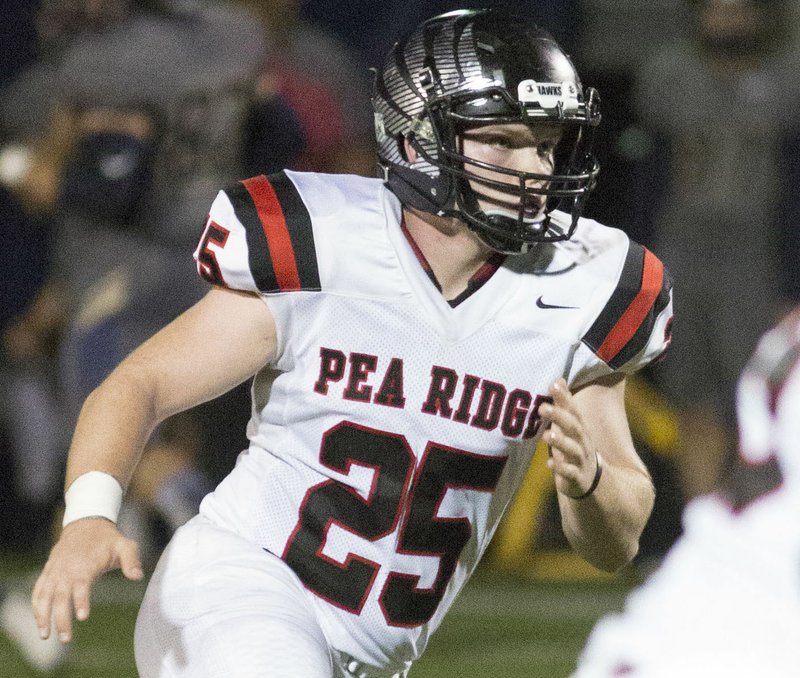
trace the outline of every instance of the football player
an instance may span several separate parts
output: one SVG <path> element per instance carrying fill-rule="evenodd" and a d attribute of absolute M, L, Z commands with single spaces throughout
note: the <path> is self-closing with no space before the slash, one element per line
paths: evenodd
<path fill-rule="evenodd" d="M 116 566 L 132 579 L 143 577 L 135 545 L 115 529 L 116 509 L 143 445 L 156 422 L 252 378 L 250 444 L 231 473 L 203 502 L 199 515 L 177 531 L 152 577 L 139 615 L 135 639 L 137 667 L 144 678 L 227 676 L 405 676 L 477 564 L 544 435 L 549 446 L 564 530 L 575 550 L 601 569 L 614 571 L 632 559 L 653 503 L 653 484 L 632 443 L 623 403 L 625 376 L 662 354 L 668 343 L 672 305 L 671 280 L 658 258 L 626 236 L 580 215 L 599 170 L 590 145 L 600 117 L 597 92 L 583 88 L 571 61 L 548 34 L 523 18 L 485 10 L 463 10 L 431 18 L 393 47 L 376 77 L 373 101 L 382 179 L 289 172 L 251 178 L 217 194 L 195 254 L 199 273 L 215 286 L 206 297 L 128 357 L 87 400 L 76 429 L 67 471 L 65 527 L 33 592 L 34 610 L 44 637 L 53 625 L 64 642 L 72 638 L 72 620 L 88 617 L 91 581 Z"/>
<path fill-rule="evenodd" d="M 717 491 L 689 502 L 684 513 L 684 532 L 653 577 L 629 597 L 624 613 L 602 619 L 595 627 L 579 663 L 575 678 L 609 678 L 628 675 L 632 678 L 790 676 L 797 674 L 797 642 L 800 637 L 800 577 L 800 532 L 797 527 L 800 467 L 800 307 L 764 336 L 739 379 L 736 397 L 739 432 L 739 450 Z"/>

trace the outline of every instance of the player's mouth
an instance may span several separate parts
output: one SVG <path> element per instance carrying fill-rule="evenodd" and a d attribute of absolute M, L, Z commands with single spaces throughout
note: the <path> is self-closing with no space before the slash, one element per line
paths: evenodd
<path fill-rule="evenodd" d="M 544 205 L 537 202 L 538 203 L 533 204 L 529 204 L 524 208 L 523 213 L 523 219 L 527 221 L 530 220 L 535 221 L 541 218 L 543 214 L 544 209 Z"/>

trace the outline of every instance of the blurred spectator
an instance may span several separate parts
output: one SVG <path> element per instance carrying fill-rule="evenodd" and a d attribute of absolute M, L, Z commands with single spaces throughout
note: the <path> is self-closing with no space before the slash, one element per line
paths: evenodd
<path fill-rule="evenodd" d="M 52 254 L 49 229 L 47 224 L 30 217 L 21 207 L 10 191 L 0 183 L 0 212 L 3 216 L 4 228 L 13 236 L 4 241 L 4 260 L 0 270 L 0 286 L 3 302 L 0 306 L 0 335 L 28 308 L 43 284 Z"/>
<path fill-rule="evenodd" d="M 247 127 L 246 158 L 249 174 L 259 174 L 287 167 L 297 170 L 361 174 L 374 177 L 376 170 L 373 124 L 369 111 L 370 75 L 354 51 L 327 32 L 303 20 L 300 15 L 300 0 L 237 0 L 259 17 L 269 45 L 269 52 L 256 86 L 256 105 L 252 108 Z M 279 149 L 283 149 L 290 162 L 281 162 L 280 154 Z"/>
<path fill-rule="evenodd" d="M 4 226 L 12 236 L 4 241 L 4 263 L 0 270 L 0 288 L 2 295 L 0 306 L 0 337 L 16 325 L 29 308 L 41 287 L 50 255 L 50 235 L 45 223 L 29 217 L 4 186 L 0 185 L 0 211 L 3 215 Z M 25 457 L 11 454 L 4 444 L 0 444 L 0 475 L 5 489 L 0 494 L 0 510 L 5 518 L 0 523 L 0 543 L 21 545 L 24 539 L 28 544 L 37 541 L 36 522 L 25 520 L 24 530 L 20 528 L 21 516 L 38 508 L 32 500 L 44 495 L 53 496 L 54 488 L 60 486 L 60 464 L 39 469 L 39 474 L 25 473 Z M 0 578 L 0 629 L 17 647 L 27 662 L 41 673 L 57 668 L 65 656 L 66 650 L 59 642 L 41 641 L 30 608 L 30 593 L 8 585 Z M 42 422 L 38 412 L 26 412 L 17 417 L 8 416 L 24 398 L 8 385 L 25 388 L 25 383 L 11 377 L 16 367 L 8 362 L 4 348 L 0 346 L 0 439 L 3 443 L 15 437 L 14 426 L 27 426 L 35 438 L 37 425 Z M 18 485 L 16 493 L 7 491 Z M 47 445 L 46 433 L 41 443 Z"/>
<path fill-rule="evenodd" d="M 42 544 L 50 538 L 40 521 L 47 516 L 52 500 L 60 486 L 64 450 L 51 386 L 52 365 L 48 360 L 56 337 L 46 331 L 42 318 L 60 313 L 52 304 L 53 299 L 42 291 L 52 255 L 52 232 L 49 221 L 28 215 L 9 191 L 0 184 L 0 205 L 4 226 L 11 235 L 4 244 L 4 261 L 0 271 L 0 340 L 0 456 L 3 460 L 1 477 L 7 490 L 0 494 L 4 518 L 0 527 L 0 541 L 7 544 Z M 35 448 L 31 454 L 16 454 L 15 442 L 23 440 Z"/>
<path fill-rule="evenodd" d="M 582 30 L 576 46 L 574 58 L 590 72 L 598 72 L 627 74 L 636 71 L 647 58 L 666 43 L 686 34 L 691 11 L 687 0 L 650 0 L 644 3 L 633 0 L 579 0 Z"/>
<path fill-rule="evenodd" d="M 580 0 L 396 0 L 382 3 L 379 12 L 373 0 L 350 0 L 346 4 L 336 0 L 306 0 L 302 3 L 301 16 L 336 33 L 350 46 L 360 52 L 362 60 L 370 66 L 376 66 L 382 63 L 385 53 L 397 39 L 414 28 L 420 17 L 431 16 L 451 10 L 469 8 L 499 8 L 530 16 L 536 23 L 550 32 L 569 54 L 573 53 L 580 30 Z"/>
<path fill-rule="evenodd" d="M 349 173 L 374 176 L 376 172 L 373 125 L 366 102 L 370 91 L 369 67 L 377 65 L 393 41 L 413 28 L 420 17 L 465 7 L 504 7 L 519 12 L 521 3 L 508 0 L 446 0 L 416 0 L 382 3 L 378 12 L 373 1 L 360 0 L 344 3 L 325 0 L 238 0 L 261 18 L 271 49 L 256 90 L 261 103 L 253 107 L 246 129 L 246 160 L 251 174 L 268 172 L 287 167 L 300 170 Z M 524 9 L 568 48 L 579 23 L 578 0 L 547 0 L 538 2 L 523 2 Z"/>
<path fill-rule="evenodd" d="M 643 219 L 637 218 L 640 206 L 631 190 L 634 173 L 642 151 L 637 144 L 637 136 L 628 132 L 635 129 L 636 113 L 633 98 L 634 81 L 637 70 L 655 52 L 686 33 L 689 17 L 687 0 L 651 0 L 647 2 L 608 0 L 582 0 L 580 4 L 582 32 L 577 42 L 574 58 L 584 74 L 584 82 L 598 89 L 603 103 L 603 133 L 595 138 L 593 147 L 601 166 L 597 188 L 587 200 L 586 213 L 599 221 L 622 228 L 632 239 L 650 246 L 652 235 Z"/>
<path fill-rule="evenodd" d="M 36 58 L 37 37 L 34 22 L 36 7 L 34 0 L 4 0 L 3 7 L 3 20 L 0 24 L 0 87 L 16 75 L 18 71 Z"/>
<path fill-rule="evenodd" d="M 636 103 L 641 125 L 626 130 L 626 143 L 635 145 L 641 158 L 637 207 L 641 221 L 636 228 L 652 232 L 652 247 L 671 269 L 682 292 L 676 303 L 680 311 L 670 357 L 655 372 L 667 395 L 680 407 L 680 437 L 678 461 L 684 493 L 688 499 L 709 490 L 715 481 L 722 459 L 731 447 L 734 420 L 732 396 L 736 379 L 760 334 L 773 323 L 784 301 L 779 250 L 782 200 L 780 192 L 784 142 L 798 122 L 792 84 L 796 70 L 788 67 L 794 57 L 783 38 L 786 4 L 753 0 L 700 0 L 694 3 L 692 35 L 670 43 L 650 57 L 637 74 Z"/>
<path fill-rule="evenodd" d="M 250 14 L 231 4 L 148 0 L 43 0 L 38 23 L 43 46 L 42 58 L 3 90 L 0 124 L 10 134 L 15 162 L 5 177 L 30 214 L 52 215 L 56 226 L 55 256 L 46 285 L 5 338 L 17 380 L 8 389 L 28 401 L 9 412 L 19 423 L 34 414 L 39 418 L 25 435 L 11 435 L 16 457 L 24 460 L 29 474 L 59 477 L 66 451 L 59 432 L 69 429 L 83 399 L 131 348 L 198 299 L 203 292 L 185 248 L 196 241 L 206 206 L 219 188 L 242 177 L 241 134 L 252 96 L 255 75 L 264 58 L 264 38 Z M 136 482 L 134 493 L 158 511 L 168 530 L 192 513 L 208 485 L 197 472 L 195 454 L 209 437 L 195 415 L 175 420 L 154 435 L 145 463 L 145 479 Z M 41 504 L 61 502 L 58 484 L 36 498 Z M 55 401 L 60 407 L 41 407 Z M 15 387 L 27 383 L 27 391 Z"/>

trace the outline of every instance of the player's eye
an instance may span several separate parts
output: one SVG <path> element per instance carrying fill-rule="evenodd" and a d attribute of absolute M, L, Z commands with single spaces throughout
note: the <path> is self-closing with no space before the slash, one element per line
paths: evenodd
<path fill-rule="evenodd" d="M 555 152 L 556 144 L 553 140 L 548 140 L 537 143 L 537 148 L 538 152 L 542 155 L 551 155 Z"/>
<path fill-rule="evenodd" d="M 517 146 L 512 138 L 506 136 L 496 135 L 486 135 L 475 139 L 480 143 L 497 148 L 508 149 L 516 148 Z"/>
<path fill-rule="evenodd" d="M 464 139 L 485 146 L 497 149 L 507 150 L 519 147 L 521 142 L 510 134 L 498 132 L 479 130 L 481 131 L 468 132 L 464 135 Z"/>

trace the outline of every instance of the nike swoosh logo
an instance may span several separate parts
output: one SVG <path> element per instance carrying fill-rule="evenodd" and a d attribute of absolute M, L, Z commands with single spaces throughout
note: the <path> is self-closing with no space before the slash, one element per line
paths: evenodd
<path fill-rule="evenodd" d="M 543 309 L 577 309 L 581 307 L 549 304 L 543 301 L 543 297 L 541 295 L 536 301 L 536 307 Z"/>

